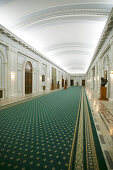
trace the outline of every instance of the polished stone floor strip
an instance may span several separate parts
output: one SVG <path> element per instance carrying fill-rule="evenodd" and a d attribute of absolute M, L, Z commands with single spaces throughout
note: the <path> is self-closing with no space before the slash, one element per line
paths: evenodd
<path fill-rule="evenodd" d="M 110 108 L 113 108 L 113 102 L 109 101 L 102 101 L 97 99 L 100 98 L 96 95 L 95 94 L 92 90 L 86 89 L 86 91 L 89 103 L 92 113 L 93 118 L 97 132 L 97 133 L 100 143 L 102 150 L 107 166 L 109 170 L 112 170 L 113 168 L 113 166 L 111 166 L 113 161 L 113 122 L 111 125 L 112 118 L 111 120 L 111 115 L 113 115 L 113 110 Z M 106 150 L 108 153 L 110 154 L 108 154 L 111 159 L 111 161 L 110 162 L 106 153 Z M 100 135 L 103 136 L 104 141 L 104 143 L 100 137 Z M 108 117 L 106 116 L 104 115 L 108 115 Z M 99 130 L 98 128 L 99 126 Z"/>

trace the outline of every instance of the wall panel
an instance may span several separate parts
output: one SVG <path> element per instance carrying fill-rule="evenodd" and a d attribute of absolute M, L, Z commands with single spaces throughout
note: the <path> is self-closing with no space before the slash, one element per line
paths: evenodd
<path fill-rule="evenodd" d="M 17 72 L 17 88 L 18 92 L 22 92 L 22 72 L 23 71 L 19 70 Z"/>

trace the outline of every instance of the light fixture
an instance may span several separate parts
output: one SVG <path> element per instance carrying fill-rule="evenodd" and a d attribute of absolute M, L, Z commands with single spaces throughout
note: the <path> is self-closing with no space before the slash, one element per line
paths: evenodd
<path fill-rule="evenodd" d="M 110 130 L 110 134 L 112 137 L 113 133 L 113 126 L 111 126 L 109 132 Z"/>
<path fill-rule="evenodd" d="M 11 72 L 11 79 L 14 80 L 15 78 L 15 73 L 13 72 Z"/>
<path fill-rule="evenodd" d="M 113 70 L 111 70 L 111 74 L 113 74 Z"/>
<path fill-rule="evenodd" d="M 110 77 L 113 78 L 113 70 L 111 70 L 110 73 Z"/>

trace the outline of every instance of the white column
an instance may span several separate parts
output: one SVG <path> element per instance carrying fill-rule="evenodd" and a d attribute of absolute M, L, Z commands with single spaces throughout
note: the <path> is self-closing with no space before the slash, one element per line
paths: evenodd
<path fill-rule="evenodd" d="M 95 92 L 97 92 L 97 64 L 95 64 Z"/>
<path fill-rule="evenodd" d="M 92 90 L 93 88 L 93 82 L 94 84 L 93 77 L 94 79 L 93 74 L 93 70 L 91 70 L 90 77 L 90 86 Z"/>
<path fill-rule="evenodd" d="M 70 76 L 68 76 L 68 87 L 70 87 Z"/>
<path fill-rule="evenodd" d="M 42 91 L 42 63 L 43 62 L 39 61 L 39 91 Z"/>
<path fill-rule="evenodd" d="M 17 95 L 17 50 L 14 48 L 10 47 L 8 50 L 8 94 L 9 96 L 13 96 Z"/>
<path fill-rule="evenodd" d="M 109 56 L 109 71 L 108 72 L 109 76 L 108 74 L 109 79 L 108 82 L 109 80 L 108 84 L 109 88 L 108 94 L 109 96 L 107 97 L 111 98 L 109 99 L 113 101 L 113 74 L 111 74 L 111 72 L 113 69 L 113 37 L 110 43 L 111 49 L 110 47 Z"/>
<path fill-rule="evenodd" d="M 47 66 L 47 88 L 45 89 L 50 90 L 51 86 L 50 77 L 50 68 L 51 67 Z"/>
<path fill-rule="evenodd" d="M 102 60 L 100 58 L 98 68 L 98 77 L 99 75 L 98 80 L 99 78 L 98 83 L 99 85 L 98 86 L 99 94 L 100 92 L 101 81 L 102 73 Z"/>

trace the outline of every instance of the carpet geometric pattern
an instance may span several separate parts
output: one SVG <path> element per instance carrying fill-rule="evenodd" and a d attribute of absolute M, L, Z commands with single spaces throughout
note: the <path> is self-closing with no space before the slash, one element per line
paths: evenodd
<path fill-rule="evenodd" d="M 61 90 L 26 102 L 4 109 L 0 111 L 0 169 L 23 169 L 21 170 L 28 169 L 40 169 L 64 170 L 68 169 L 68 167 L 73 138 L 76 122 L 81 93 L 82 92 L 81 87 L 72 87 L 65 90 Z"/>

